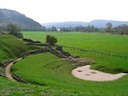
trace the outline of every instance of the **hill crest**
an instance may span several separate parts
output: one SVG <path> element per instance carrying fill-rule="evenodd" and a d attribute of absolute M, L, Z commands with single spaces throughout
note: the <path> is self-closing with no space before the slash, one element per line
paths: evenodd
<path fill-rule="evenodd" d="M 16 25 L 20 26 L 21 30 L 42 30 L 42 26 L 37 22 L 32 19 L 25 16 L 25 15 L 13 10 L 7 9 L 0 9 L 0 27 L 1 25 L 2 29 L 6 29 L 7 25 L 10 23 L 16 24 Z"/>

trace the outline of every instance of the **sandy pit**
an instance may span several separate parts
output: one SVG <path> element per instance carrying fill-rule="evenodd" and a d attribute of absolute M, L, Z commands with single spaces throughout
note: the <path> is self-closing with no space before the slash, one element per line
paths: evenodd
<path fill-rule="evenodd" d="M 71 73 L 73 73 L 71 74 L 77 78 L 85 80 L 96 81 L 112 81 L 120 78 L 126 75 L 126 73 L 122 73 L 114 74 L 106 73 L 99 71 L 91 69 L 90 68 L 91 66 L 90 65 L 86 65 L 86 66 L 79 67 L 75 69 L 73 69 Z"/>

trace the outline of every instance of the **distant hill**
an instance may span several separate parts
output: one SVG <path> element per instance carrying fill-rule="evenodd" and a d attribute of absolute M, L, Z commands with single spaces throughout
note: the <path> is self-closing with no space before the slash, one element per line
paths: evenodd
<path fill-rule="evenodd" d="M 20 26 L 21 30 L 41 30 L 42 29 L 41 25 L 37 22 L 33 20 L 18 12 L 13 10 L 5 9 L 0 9 L 0 28 L 2 26 L 3 29 L 6 29 L 6 27 L 9 23 L 18 24 L 16 25 Z"/>
<path fill-rule="evenodd" d="M 46 23 L 42 24 L 43 26 L 48 27 L 53 27 L 51 26 L 60 27 L 70 27 L 83 26 L 94 25 L 96 27 L 101 28 L 105 27 L 108 22 L 109 24 L 109 22 L 113 24 L 113 26 L 117 26 L 123 24 L 128 24 L 128 22 L 126 21 L 121 21 L 107 20 L 93 20 L 89 22 L 81 22 L 77 21 L 76 23 L 75 21 L 73 22 L 68 21 L 70 22 L 58 22 Z"/>
<path fill-rule="evenodd" d="M 117 26 L 124 24 L 128 24 L 128 21 L 122 21 L 108 20 L 94 20 L 90 22 L 88 22 L 89 25 L 93 25 L 100 28 L 105 27 L 107 23 L 110 23 L 108 22 L 112 23 L 112 24 L 114 27 Z"/>
<path fill-rule="evenodd" d="M 84 26 L 87 25 L 88 22 L 78 22 L 80 21 L 76 22 L 75 21 L 73 22 L 67 21 L 69 22 L 56 22 L 46 23 L 42 24 L 43 26 L 48 27 L 53 27 L 51 26 L 60 27 L 75 27 L 80 25 Z"/>

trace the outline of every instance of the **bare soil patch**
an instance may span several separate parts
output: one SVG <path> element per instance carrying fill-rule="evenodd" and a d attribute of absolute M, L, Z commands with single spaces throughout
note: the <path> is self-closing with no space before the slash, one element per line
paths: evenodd
<path fill-rule="evenodd" d="M 84 65 L 86 66 L 79 67 L 75 69 L 73 69 L 71 73 L 72 73 L 72 75 L 80 79 L 94 81 L 112 81 L 120 78 L 126 75 L 126 73 L 124 73 L 112 74 L 99 71 L 91 69 L 90 70 L 91 65 Z"/>

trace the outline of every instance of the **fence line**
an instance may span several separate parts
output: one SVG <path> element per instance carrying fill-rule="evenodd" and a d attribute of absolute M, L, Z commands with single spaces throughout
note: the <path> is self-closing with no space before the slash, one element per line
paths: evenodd
<path fill-rule="evenodd" d="M 62 45 L 62 47 L 68 48 L 68 49 L 82 52 L 88 52 L 89 53 L 102 55 L 107 56 L 117 57 L 125 59 L 128 59 L 128 56 L 124 56 L 122 55 L 109 53 L 105 52 L 101 52 L 96 50 L 84 49 L 72 47 Z"/>

